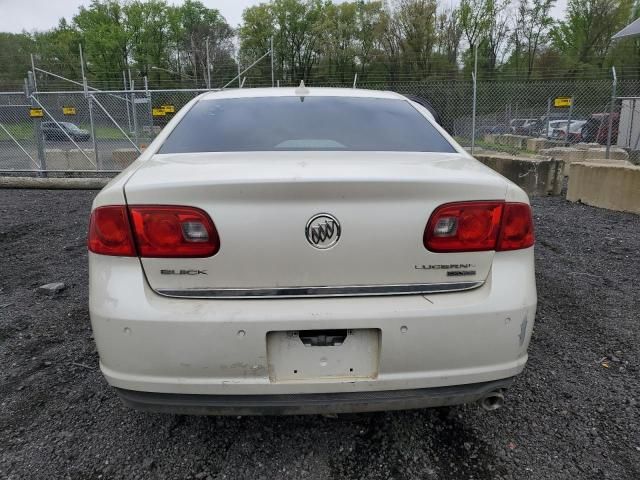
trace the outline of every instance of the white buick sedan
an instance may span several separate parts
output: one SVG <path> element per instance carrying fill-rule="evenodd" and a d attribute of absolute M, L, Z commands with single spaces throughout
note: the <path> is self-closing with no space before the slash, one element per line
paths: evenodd
<path fill-rule="evenodd" d="M 244 89 L 205 93 L 185 106 L 134 163 L 105 187 L 94 201 L 89 230 L 90 312 L 102 373 L 128 406 L 144 410 L 201 414 L 269 414 L 330 413 L 430 407 L 475 402 L 490 410 L 502 405 L 504 391 L 524 368 L 536 309 L 532 216 L 527 196 L 519 187 L 473 159 L 448 135 L 425 107 L 391 91 L 304 88 Z"/>

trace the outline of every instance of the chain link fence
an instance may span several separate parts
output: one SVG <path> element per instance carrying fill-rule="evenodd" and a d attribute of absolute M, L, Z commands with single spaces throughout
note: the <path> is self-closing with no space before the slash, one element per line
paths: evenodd
<path fill-rule="evenodd" d="M 526 144 L 521 138 L 544 138 L 554 145 L 570 145 L 581 141 L 626 148 L 634 159 L 640 143 L 640 80 L 626 80 L 615 83 L 609 80 L 583 80 L 579 81 L 478 82 L 474 121 L 473 83 L 464 81 L 441 81 L 378 83 L 358 83 L 357 88 L 391 90 L 402 94 L 419 96 L 429 102 L 438 116 L 440 124 L 463 146 L 508 152 L 528 154 Z M 113 173 L 127 167 L 186 103 L 206 90 L 191 89 L 187 90 L 156 90 L 21 92 L 0 92 L 0 172 L 38 172 L 42 174 L 70 173 L 85 174 L 98 172 Z M 516 142 L 487 142 L 488 138 L 504 135 L 522 137 Z M 315 86 L 354 87 L 350 83 Z"/>

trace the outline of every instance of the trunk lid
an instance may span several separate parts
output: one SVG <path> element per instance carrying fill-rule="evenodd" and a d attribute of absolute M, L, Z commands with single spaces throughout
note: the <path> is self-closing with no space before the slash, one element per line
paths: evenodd
<path fill-rule="evenodd" d="M 427 251 L 423 245 L 423 233 L 432 210 L 445 203 L 468 200 L 504 200 L 508 182 L 502 177 L 464 154 L 387 152 L 287 152 L 168 154 L 155 156 L 136 171 L 124 188 L 128 205 L 179 205 L 199 207 L 211 216 L 220 236 L 221 250 L 211 258 L 142 258 L 141 262 L 150 286 L 156 290 L 245 289 L 270 289 L 290 287 L 319 287 L 424 284 L 483 281 L 489 273 L 494 252 L 438 253 Z M 316 247 L 306 236 L 320 238 L 339 226 L 332 223 L 332 216 L 339 223 L 340 237 L 331 248 L 318 248 L 334 241 L 321 239 Z M 316 215 L 327 215 L 314 221 Z"/>

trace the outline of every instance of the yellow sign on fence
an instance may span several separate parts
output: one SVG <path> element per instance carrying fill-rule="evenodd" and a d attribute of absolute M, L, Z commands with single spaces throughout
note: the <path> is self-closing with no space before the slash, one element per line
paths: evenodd
<path fill-rule="evenodd" d="M 62 109 L 64 115 L 76 115 L 76 108 L 71 106 L 63 106 Z"/>
<path fill-rule="evenodd" d="M 163 107 L 159 107 L 161 108 L 152 108 L 152 115 L 155 117 L 159 117 L 166 116 L 166 113 Z"/>
<path fill-rule="evenodd" d="M 175 106 L 170 104 L 166 104 L 161 107 L 163 110 L 164 108 L 165 113 L 175 113 Z"/>
<path fill-rule="evenodd" d="M 30 111 L 30 117 L 33 118 L 42 118 L 44 115 L 43 109 L 39 108 L 31 108 Z"/>
<path fill-rule="evenodd" d="M 554 99 L 554 107 L 559 108 L 566 108 L 571 106 L 572 104 L 572 97 L 558 97 Z"/>

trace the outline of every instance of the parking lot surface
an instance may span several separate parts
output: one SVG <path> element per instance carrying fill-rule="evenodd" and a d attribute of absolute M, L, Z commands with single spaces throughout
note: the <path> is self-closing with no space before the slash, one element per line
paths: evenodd
<path fill-rule="evenodd" d="M 539 303 L 528 366 L 507 394 L 503 409 L 488 413 L 473 405 L 443 409 L 320 417 L 194 417 L 138 413 L 124 408 L 101 375 L 88 317 L 87 263 L 85 241 L 90 203 L 97 192 L 0 190 L 0 479 L 145 479 L 418 479 L 640 479 L 640 280 L 640 217 L 569 203 L 555 196 L 533 200 L 538 242 L 536 248 Z M 49 282 L 65 282 L 66 288 L 55 296 L 39 295 L 36 288 Z"/>

